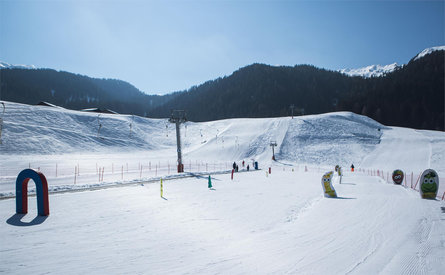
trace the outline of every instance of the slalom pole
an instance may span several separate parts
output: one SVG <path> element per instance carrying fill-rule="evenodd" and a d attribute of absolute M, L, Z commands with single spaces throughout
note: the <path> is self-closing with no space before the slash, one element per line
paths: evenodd
<path fill-rule="evenodd" d="M 160 195 L 162 199 L 163 196 L 163 181 L 161 177 L 160 182 Z"/>
<path fill-rule="evenodd" d="M 415 191 L 417 189 L 415 189 L 420 179 L 422 173 L 420 173 L 416 181 L 414 188 Z"/>

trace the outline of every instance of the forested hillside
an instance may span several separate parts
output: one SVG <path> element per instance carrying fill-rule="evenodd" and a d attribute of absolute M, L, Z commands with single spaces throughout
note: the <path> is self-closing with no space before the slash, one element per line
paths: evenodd
<path fill-rule="evenodd" d="M 190 120 L 204 121 L 227 118 L 242 117 L 266 117 L 285 116 L 291 114 L 290 105 L 294 105 L 295 109 L 294 113 L 315 114 L 336 111 L 350 111 L 368 116 L 384 124 L 422 129 L 444 130 L 444 51 L 436 51 L 417 60 L 412 59 L 408 64 L 384 76 L 371 78 L 353 77 L 307 65 L 299 65 L 292 67 L 277 67 L 260 64 L 254 64 L 240 69 L 227 77 L 217 79 L 192 88 L 161 106 L 153 109 L 149 114 L 154 117 L 168 117 L 170 109 L 185 109 Z"/>
<path fill-rule="evenodd" d="M 56 105 L 75 110 L 94 107 L 111 109 L 119 113 L 135 114 L 142 116 L 147 115 L 148 110 L 164 103 L 170 99 L 172 95 L 163 96 L 153 95 L 148 95 L 140 91 L 132 85 L 124 81 L 112 79 L 97 79 L 71 73 L 49 69 L 0 69 L 1 79 L 1 99 L 21 103 L 32 104 L 36 104 L 41 101 L 46 101 Z"/>
<path fill-rule="evenodd" d="M 209 81 L 184 91 L 161 96 L 144 94 L 126 81 L 108 79 L 97 79 L 75 74 L 47 69 L 0 69 L 1 85 L 1 99 L 20 103 L 35 104 L 41 101 L 45 101 L 71 109 L 80 109 L 93 107 L 106 108 L 122 113 L 133 114 L 158 118 L 169 116 L 172 109 L 185 109 L 190 121 L 206 121 L 229 118 L 252 117 L 269 117 L 286 116 L 291 114 L 290 105 L 294 105 L 294 114 L 316 114 L 334 111 L 350 111 L 368 116 L 386 125 L 401 126 L 422 129 L 444 130 L 444 50 L 431 53 L 421 58 L 413 59 L 407 64 L 384 76 L 368 78 L 347 76 L 338 72 L 317 68 L 310 65 L 282 66 L 278 67 L 261 64 L 254 64 L 241 68 L 229 76 Z"/>

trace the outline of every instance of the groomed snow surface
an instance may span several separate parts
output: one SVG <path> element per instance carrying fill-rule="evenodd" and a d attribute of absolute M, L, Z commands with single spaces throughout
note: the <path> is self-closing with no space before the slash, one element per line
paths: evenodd
<path fill-rule="evenodd" d="M 441 177 L 440 196 L 444 192 L 445 154 L 445 136 L 443 132 L 417 130 L 384 126 L 366 117 L 344 112 L 291 118 L 255 119 L 237 119 L 200 123 L 187 123 L 182 129 L 186 174 L 175 179 L 176 144 L 173 128 L 167 121 L 128 116 L 85 113 L 62 109 L 5 102 L 6 109 L 2 116 L 3 122 L 0 167 L 0 213 L 3 224 L 0 228 L 0 271 L 9 274 L 49 273 L 138 274 L 284 274 L 443 274 L 445 267 L 445 202 L 440 200 L 423 200 L 414 188 L 419 173 L 428 168 L 435 169 Z M 14 193 L 17 173 L 28 167 L 39 169 L 47 176 L 50 189 L 50 217 L 36 217 L 36 196 L 29 197 L 29 211 L 27 215 L 15 215 Z M 337 164 L 343 165 L 345 173 L 341 183 L 334 177 L 334 186 L 340 198 L 330 199 L 322 196 L 321 176 Z M 407 179 L 402 187 L 390 183 L 390 173 L 396 168 L 406 171 Z M 245 172 L 241 160 L 252 166 L 252 160 L 258 161 L 262 170 Z M 241 171 L 231 180 L 229 171 L 232 161 L 237 161 Z M 276 162 L 271 161 L 270 140 L 277 141 Z M 170 179 L 164 181 L 164 198 L 160 197 L 160 177 Z M 212 177 L 213 188 L 208 188 L 208 174 Z M 356 173 L 349 172 L 351 162 L 356 166 Z M 35 189 L 31 181 L 29 187 L 31 195 Z M 271 166 L 272 174 L 266 173 Z"/>

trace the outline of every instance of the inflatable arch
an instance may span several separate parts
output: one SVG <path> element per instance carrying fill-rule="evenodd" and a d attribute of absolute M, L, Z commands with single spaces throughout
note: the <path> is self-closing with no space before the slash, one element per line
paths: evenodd
<path fill-rule="evenodd" d="M 28 211 L 28 195 L 27 193 L 29 180 L 31 179 L 35 182 L 36 186 L 37 204 L 38 211 L 38 215 L 43 216 L 49 216 L 49 208 L 48 187 L 47 180 L 43 174 L 32 169 L 25 169 L 19 173 L 16 182 L 16 213 L 21 214 L 26 214 Z"/>

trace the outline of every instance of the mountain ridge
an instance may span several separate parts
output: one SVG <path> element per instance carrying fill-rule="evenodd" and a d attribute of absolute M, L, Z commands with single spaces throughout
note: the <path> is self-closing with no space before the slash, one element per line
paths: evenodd
<path fill-rule="evenodd" d="M 161 96 L 145 94 L 129 83 L 121 80 L 109 79 L 100 79 L 47 69 L 0 69 L 2 99 L 20 103 L 35 104 L 40 101 L 46 101 L 63 107 L 77 110 L 96 107 L 103 109 L 110 109 L 117 112 L 159 118 L 169 117 L 171 109 L 185 109 L 191 121 L 205 121 L 229 118 L 254 117 L 274 117 L 291 115 L 290 105 L 294 105 L 294 114 L 316 114 L 335 111 L 349 111 L 368 116 L 384 124 L 422 129 L 443 130 L 443 89 L 444 85 L 443 68 L 444 52 L 439 46 L 437 50 L 429 50 L 420 58 L 413 57 L 406 66 L 394 66 L 395 70 L 384 74 L 380 77 L 367 78 L 347 75 L 340 72 L 318 68 L 312 65 L 277 66 L 255 63 L 236 70 L 231 75 L 211 80 L 185 90 Z"/>

